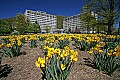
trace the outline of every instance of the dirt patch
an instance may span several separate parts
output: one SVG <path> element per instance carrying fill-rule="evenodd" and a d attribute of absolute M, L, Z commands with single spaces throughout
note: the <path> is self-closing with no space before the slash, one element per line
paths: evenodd
<path fill-rule="evenodd" d="M 6 64 L 12 67 L 12 72 L 8 74 L 9 75 L 5 78 L 2 79 L 9 80 L 42 80 L 41 70 L 40 68 L 36 68 L 35 63 L 35 62 L 39 56 L 43 57 L 43 50 L 39 48 L 39 46 L 36 48 L 31 48 L 26 44 L 25 44 L 22 49 L 22 52 L 26 53 L 23 55 L 18 56 L 20 57 L 11 58 L 13 59 L 7 58 L 3 58 L 2 63 L 2 65 Z M 116 71 L 113 75 L 112 77 L 108 76 L 107 74 L 103 74 L 103 73 L 98 71 L 98 70 L 84 64 L 86 63 L 84 62 L 88 57 L 91 58 L 91 56 L 82 51 L 79 50 L 72 46 L 74 45 L 70 44 L 71 48 L 77 50 L 79 53 L 79 61 L 75 63 L 73 68 L 72 69 L 68 78 L 68 80 L 120 80 L 120 70 Z"/>

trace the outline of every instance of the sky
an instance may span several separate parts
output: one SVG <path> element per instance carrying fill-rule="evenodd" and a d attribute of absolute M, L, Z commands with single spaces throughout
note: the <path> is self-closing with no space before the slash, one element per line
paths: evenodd
<path fill-rule="evenodd" d="M 17 13 L 24 13 L 26 9 L 34 10 L 37 11 L 37 10 L 47 12 L 45 13 L 57 15 L 68 16 L 76 15 L 76 14 L 80 13 L 80 11 L 83 5 L 84 7 L 85 3 L 85 0 L 0 0 L 0 19 L 9 18 L 15 16 L 16 16 Z"/>

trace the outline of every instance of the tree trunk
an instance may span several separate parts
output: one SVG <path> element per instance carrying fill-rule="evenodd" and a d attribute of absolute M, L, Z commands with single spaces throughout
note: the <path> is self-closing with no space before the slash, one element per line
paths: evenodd
<path fill-rule="evenodd" d="M 87 35 L 89 32 L 88 33 L 89 30 L 89 26 L 87 26 Z"/>
<path fill-rule="evenodd" d="M 109 0 L 110 8 L 109 12 L 110 10 L 110 12 L 108 20 L 108 33 L 107 34 L 111 35 L 112 33 L 112 29 L 114 22 L 114 18 L 113 20 L 114 13 L 113 15 L 114 11 L 114 0 Z"/>
<path fill-rule="evenodd" d="M 93 29 L 92 33 L 94 34 L 94 26 Z"/>
<path fill-rule="evenodd" d="M 120 21 L 119 23 L 118 32 L 118 36 L 120 32 Z"/>
<path fill-rule="evenodd" d="M 112 25 L 111 21 L 108 21 L 108 30 L 107 34 L 110 35 L 112 34 L 112 30 L 113 24 Z"/>
<path fill-rule="evenodd" d="M 120 28 L 118 28 L 118 36 L 120 32 Z"/>
<path fill-rule="evenodd" d="M 98 29 L 97 31 L 99 35 L 99 27 L 99 25 L 97 29 Z"/>
<path fill-rule="evenodd" d="M 106 34 L 105 27 L 104 28 L 104 34 Z"/>

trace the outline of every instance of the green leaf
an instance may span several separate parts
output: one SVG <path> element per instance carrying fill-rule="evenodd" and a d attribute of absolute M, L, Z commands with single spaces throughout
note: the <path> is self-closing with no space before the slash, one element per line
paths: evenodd
<path fill-rule="evenodd" d="M 49 67 L 47 67 L 47 69 L 52 77 L 54 79 L 52 80 L 56 80 L 55 77 L 55 76 Z"/>

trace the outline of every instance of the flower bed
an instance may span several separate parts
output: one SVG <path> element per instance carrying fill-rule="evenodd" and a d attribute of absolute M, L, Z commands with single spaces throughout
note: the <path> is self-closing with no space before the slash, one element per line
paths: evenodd
<path fill-rule="evenodd" d="M 36 57 L 35 65 L 41 68 L 44 80 L 45 79 L 51 80 L 49 79 L 56 80 L 63 80 L 67 79 L 67 76 L 70 75 L 69 73 L 73 73 L 71 72 L 70 72 L 72 68 L 76 63 L 73 62 L 79 61 L 78 55 L 82 54 L 79 51 L 71 50 L 71 47 L 68 46 L 72 43 L 70 42 L 74 42 L 74 44 L 73 46 L 77 47 L 80 51 L 84 51 L 87 56 L 87 53 L 85 52 L 87 52 L 93 57 L 89 58 L 88 57 L 88 62 L 93 66 L 99 70 L 101 72 L 106 73 L 111 76 L 113 73 L 113 72 L 117 70 L 120 64 L 120 43 L 119 45 L 120 40 L 120 36 L 107 35 L 99 34 L 101 35 L 91 34 L 38 34 L 40 35 L 35 34 L 33 35 L 28 35 L 10 36 L 3 36 L 2 38 L 4 41 L 5 42 L 1 44 L 0 48 L 3 49 L 11 48 L 13 47 L 13 51 L 8 51 L 8 54 L 4 49 L 3 53 L 12 58 L 20 55 L 21 50 L 13 46 L 15 45 L 22 48 L 23 45 L 26 44 L 30 45 L 31 49 L 38 48 L 36 47 L 42 48 L 40 49 L 44 51 L 41 53 L 45 56 L 43 57 L 38 57 L 38 61 Z M 30 44 L 31 41 L 35 41 L 34 44 Z M 80 55 L 79 57 L 81 57 Z M 86 55 L 86 59 L 87 57 Z M 40 43 L 41 42 L 43 43 Z M 11 56 L 12 54 L 12 57 Z"/>

